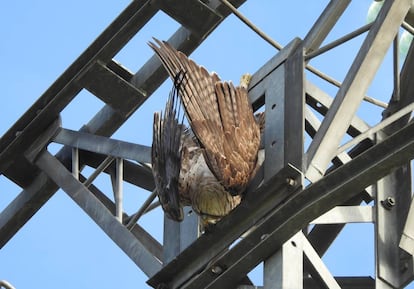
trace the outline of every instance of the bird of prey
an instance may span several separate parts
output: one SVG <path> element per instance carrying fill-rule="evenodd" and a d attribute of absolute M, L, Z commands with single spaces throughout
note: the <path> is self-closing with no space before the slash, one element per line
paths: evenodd
<path fill-rule="evenodd" d="M 154 113 L 152 156 L 153 173 L 158 197 L 167 217 L 180 222 L 183 218 L 182 206 L 190 205 L 206 225 L 214 224 L 237 206 L 241 201 L 242 195 L 258 168 L 258 154 L 260 142 L 260 126 L 256 120 L 248 98 L 247 87 L 250 77 L 243 79 L 241 85 L 236 87 L 230 82 L 221 81 L 216 73 L 210 73 L 203 67 L 198 65 L 184 54 L 178 51 L 166 42 L 154 39 L 155 43 L 149 41 L 149 46 L 155 51 L 174 83 L 163 115 Z M 183 105 L 186 117 L 191 128 L 185 128 L 180 119 L 183 114 L 180 109 L 180 102 Z"/>

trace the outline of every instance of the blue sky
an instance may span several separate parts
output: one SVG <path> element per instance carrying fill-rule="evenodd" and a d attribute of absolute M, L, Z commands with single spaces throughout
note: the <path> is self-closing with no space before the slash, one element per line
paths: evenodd
<path fill-rule="evenodd" d="M 2 57 L 3 71 L 0 82 L 4 101 L 0 107 L 0 134 L 2 135 L 111 22 L 130 2 L 125 0 L 113 1 L 65 1 L 38 0 L 34 1 L 6 1 L 0 11 L 0 32 L 1 38 L 0 53 Z M 63 191 L 58 191 L 51 199 L 0 251 L 0 279 L 9 280 L 17 289 L 30 288 L 147 288 L 146 282 L 147 278 L 134 264 Z M 241 74 L 247 72 L 254 73 L 277 52 L 232 15 L 191 55 L 197 62 L 218 73 L 222 79 L 231 79 L 237 83 Z M 262 0 L 248 2 L 239 9 L 254 23 L 282 45 L 287 45 L 295 36 L 303 38 L 329 1 L 284 1 Z M 335 276 L 365 276 L 374 274 L 373 224 L 355 224 L 347 227 L 324 258 L 328 267 Z M 177 24 L 162 13 L 158 13 L 145 28 L 114 58 L 135 73 L 153 53 L 145 43 L 153 36 L 165 40 L 178 28 Z M 112 136 L 118 139 L 150 145 L 153 112 L 162 109 L 171 83 L 167 82 Z M 364 37 L 358 37 L 343 46 L 327 53 L 311 62 L 314 66 L 337 79 L 342 81 Z M 82 91 L 77 97 L 62 113 L 63 127 L 77 130 L 91 118 L 104 104 L 86 91 Z M 371 1 L 353 1 L 346 13 L 329 36 L 327 41 L 333 40 L 365 24 L 367 11 Z M 367 94 L 387 102 L 392 90 L 392 79 L 391 60 L 388 55 Z M 158 209 L 140 219 L 140 224 L 162 242 L 162 211 Z M 128 213 L 133 213 L 147 196 L 148 192 L 125 184 L 125 208 Z M 16 197 L 21 189 L 0 175 L 0 211 Z M 370 125 L 377 123 L 381 116 L 381 110 L 370 105 L 363 104 L 359 113 Z M 334 97 L 336 88 L 326 84 L 307 73 L 307 77 Z M 95 184 L 111 196 L 110 179 L 101 176 Z M 261 285 L 260 269 L 250 276 Z M 56 151 L 60 146 L 52 145 L 49 150 Z M 92 171 L 86 168 L 85 175 Z"/>

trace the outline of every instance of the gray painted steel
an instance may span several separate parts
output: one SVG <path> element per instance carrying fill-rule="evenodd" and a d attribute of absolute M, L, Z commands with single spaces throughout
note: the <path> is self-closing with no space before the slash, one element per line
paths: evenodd
<path fill-rule="evenodd" d="M 383 113 L 384 119 L 394 114 L 392 124 L 377 126 L 374 134 L 363 118 L 358 118 L 355 113 L 387 50 L 401 25 L 411 29 L 414 22 L 412 0 L 386 1 L 375 22 L 332 43 L 336 45 L 368 28 L 364 41 L 336 96 L 332 97 L 305 78 L 309 56 L 316 57 L 330 46 L 318 50 L 351 1 L 347 0 L 331 0 L 303 40 L 296 38 L 260 68 L 253 76 L 249 89 L 249 95 L 254 108 L 266 110 L 266 125 L 264 137 L 265 162 L 250 186 L 241 205 L 221 221 L 207 234 L 200 234 L 198 218 L 193 214 L 180 224 L 165 219 L 163 244 L 158 243 L 142 226 L 127 224 L 131 219 L 122 209 L 122 185 L 125 181 L 150 191 L 155 187 L 150 169 L 150 147 L 109 138 L 151 95 L 168 76 L 154 55 L 134 75 L 112 59 L 160 9 L 182 25 L 169 39 L 170 43 L 189 55 L 231 13 L 219 0 L 207 1 L 136 0 L 131 3 L 0 139 L 0 173 L 21 187 L 22 191 L 0 214 L 0 248 L 12 239 L 14 235 L 49 199 L 59 189 L 63 189 L 137 265 L 149 278 L 148 283 L 155 288 L 262 288 L 266 289 L 281 288 L 398 288 L 407 284 L 414 279 L 412 237 L 414 233 L 413 222 L 406 222 L 408 214 L 414 215 L 414 207 L 411 203 L 411 161 L 414 157 L 414 124 L 406 114 L 395 114 L 414 102 L 414 45 L 410 50 L 399 76 L 394 75 L 396 89 Z M 334 277 L 320 260 L 345 225 L 352 222 L 367 222 L 375 225 L 376 277 Z M 62 128 L 59 114 L 85 88 L 104 102 L 104 107 L 78 132 Z M 93 185 L 93 179 L 100 174 L 109 174 L 114 182 L 115 203 Z M 245 275 L 260 262 L 264 262 L 263 287 L 255 287 Z M 351 150 L 338 152 L 340 141 L 346 133 L 352 138 L 362 135 Z M 47 151 L 47 145 L 52 142 L 63 144 L 63 148 L 54 156 Z M 81 174 L 85 165 L 97 168 L 88 180 Z M 136 216 L 140 217 L 151 204 L 155 195 L 151 194 Z M 309 149 L 304 152 L 304 136 L 306 132 L 312 139 Z M 402 246 L 407 252 L 398 247 L 403 233 L 406 239 Z M 372 201 L 373 206 L 360 206 L 361 201 Z M 231 1 L 236 8 L 246 1 Z M 309 232 L 305 229 L 311 223 L 315 224 Z M 314 111 L 324 116 L 321 120 L 316 117 Z M 304 176 L 311 180 L 306 186 Z"/>

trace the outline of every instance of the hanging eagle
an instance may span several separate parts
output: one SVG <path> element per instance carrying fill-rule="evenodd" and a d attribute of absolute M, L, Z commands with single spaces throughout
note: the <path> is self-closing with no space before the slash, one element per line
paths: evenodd
<path fill-rule="evenodd" d="M 241 85 L 236 87 L 230 82 L 221 81 L 216 73 L 208 73 L 206 69 L 198 65 L 184 54 L 176 50 L 166 42 L 162 42 L 154 38 L 156 43 L 149 42 L 149 46 L 155 51 L 174 83 L 163 117 L 158 113 L 154 113 L 152 156 L 153 172 L 157 194 L 164 211 L 172 219 L 180 222 L 183 218 L 182 206 L 190 205 L 196 213 L 201 216 L 205 225 L 213 224 L 225 216 L 240 203 L 242 195 L 257 169 L 260 140 L 260 128 L 254 116 L 251 105 L 248 100 L 247 87 L 250 77 L 243 79 Z M 184 128 L 179 104 L 182 103 L 191 129 Z"/>

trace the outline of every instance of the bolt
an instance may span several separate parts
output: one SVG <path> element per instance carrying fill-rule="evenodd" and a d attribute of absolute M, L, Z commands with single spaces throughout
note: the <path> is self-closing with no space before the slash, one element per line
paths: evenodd
<path fill-rule="evenodd" d="M 261 241 L 266 240 L 264 239 L 268 238 L 269 234 L 263 234 L 260 238 Z"/>
<path fill-rule="evenodd" d="M 215 265 L 211 267 L 211 272 L 217 275 L 219 275 L 223 272 L 223 268 L 218 265 Z"/>
<path fill-rule="evenodd" d="M 392 197 L 387 197 L 386 199 L 381 201 L 382 206 L 386 209 L 389 210 L 391 210 L 393 206 L 394 207 L 396 203 L 394 198 Z"/>
<path fill-rule="evenodd" d="M 296 180 L 292 178 L 288 177 L 287 179 L 286 177 L 286 182 L 288 186 L 292 187 L 296 185 Z"/>

